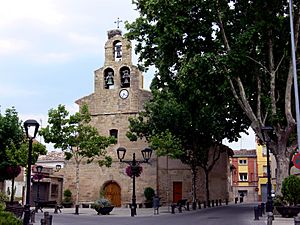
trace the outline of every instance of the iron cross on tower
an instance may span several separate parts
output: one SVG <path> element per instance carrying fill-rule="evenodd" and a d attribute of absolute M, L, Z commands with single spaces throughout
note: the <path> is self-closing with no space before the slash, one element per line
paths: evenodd
<path fill-rule="evenodd" d="M 118 16 L 117 21 L 113 22 L 117 24 L 117 28 L 119 28 L 119 24 L 123 21 L 118 19 L 120 18 Z"/>

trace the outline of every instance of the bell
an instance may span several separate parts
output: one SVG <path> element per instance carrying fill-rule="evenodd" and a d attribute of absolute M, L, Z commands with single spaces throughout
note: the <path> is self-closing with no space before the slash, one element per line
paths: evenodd
<path fill-rule="evenodd" d="M 124 84 L 129 84 L 129 79 L 130 78 L 126 77 L 124 79 Z"/>
<path fill-rule="evenodd" d="M 120 45 L 116 45 L 116 58 L 121 58 L 122 57 L 121 52 L 121 46 Z"/>
<path fill-rule="evenodd" d="M 113 78 L 112 77 L 108 77 L 107 80 L 107 85 L 113 85 Z"/>

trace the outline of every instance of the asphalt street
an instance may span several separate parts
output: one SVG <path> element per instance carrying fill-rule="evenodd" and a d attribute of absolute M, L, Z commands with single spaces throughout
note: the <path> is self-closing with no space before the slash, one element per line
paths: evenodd
<path fill-rule="evenodd" d="M 80 209 L 80 215 L 74 215 L 74 209 L 62 209 L 62 213 L 57 214 L 53 214 L 53 209 L 46 210 L 53 216 L 53 225 L 266 225 L 266 218 L 264 217 L 260 218 L 260 220 L 254 220 L 254 204 L 231 204 L 227 206 L 221 206 L 212 208 L 200 209 L 188 211 L 183 210 L 180 214 L 177 210 L 175 214 L 171 214 L 167 207 L 161 207 L 159 215 L 153 215 L 153 209 L 137 209 L 137 217 L 130 217 L 130 210 L 127 208 L 115 208 L 110 215 L 97 215 L 93 209 Z M 40 224 L 40 219 L 43 218 L 43 213 L 38 213 L 36 216 L 36 223 L 32 223 L 36 225 Z M 280 222 L 275 224 L 286 225 L 284 224 L 292 224 L 290 219 L 287 223 Z"/>

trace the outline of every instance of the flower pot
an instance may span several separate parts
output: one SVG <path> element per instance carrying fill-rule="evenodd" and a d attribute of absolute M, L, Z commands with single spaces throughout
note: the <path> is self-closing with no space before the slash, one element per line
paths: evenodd
<path fill-rule="evenodd" d="M 109 215 L 109 213 L 113 210 L 114 206 L 107 206 L 105 207 L 97 207 L 94 209 L 98 212 L 98 216 L 99 214 L 104 215 Z"/>
<path fill-rule="evenodd" d="M 287 217 L 289 218 L 297 216 L 300 211 L 300 207 L 298 206 L 276 206 L 276 210 L 283 216 L 281 217 Z"/>

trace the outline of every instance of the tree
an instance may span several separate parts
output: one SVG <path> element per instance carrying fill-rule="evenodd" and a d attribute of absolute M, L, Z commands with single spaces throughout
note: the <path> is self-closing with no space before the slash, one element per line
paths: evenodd
<path fill-rule="evenodd" d="M 76 114 L 70 116 L 64 105 L 60 105 L 55 109 L 49 110 L 48 117 L 48 126 L 40 130 L 40 135 L 43 136 L 46 143 L 54 143 L 54 148 L 60 148 L 64 151 L 66 160 L 74 159 L 76 166 L 76 205 L 80 204 L 79 203 L 79 166 L 83 159 L 87 159 L 87 162 L 90 163 L 97 160 L 99 166 L 110 166 L 112 162 L 112 158 L 107 155 L 106 148 L 111 144 L 115 143 L 116 141 L 114 137 L 108 137 L 100 136 L 95 128 L 88 124 L 90 121 L 90 116 L 87 105 L 84 105 L 79 112 L 74 113 Z"/>
<path fill-rule="evenodd" d="M 217 100 L 213 98 L 207 99 L 203 99 L 200 92 L 190 96 L 192 82 L 187 79 L 178 79 L 178 81 L 173 83 L 174 89 L 166 88 L 159 90 L 153 90 L 153 98 L 145 104 L 145 111 L 140 113 L 138 117 L 129 119 L 130 124 L 127 136 L 132 141 L 145 137 L 150 143 L 150 147 L 153 148 L 158 156 L 168 156 L 179 159 L 185 164 L 189 166 L 192 172 L 193 202 L 197 200 L 196 191 L 196 180 L 198 169 L 202 167 L 206 176 L 206 199 L 210 200 L 208 177 L 210 172 L 220 157 L 221 152 L 227 149 L 221 143 L 223 138 L 235 139 L 240 131 L 246 128 L 247 124 L 243 124 L 243 120 L 237 121 L 234 116 L 236 107 L 232 107 L 224 98 L 217 98 L 221 102 L 217 106 L 211 102 Z M 220 91 L 215 94 L 223 96 L 224 89 L 220 89 Z M 196 76 L 194 79 L 194 85 L 200 82 Z M 206 91 L 210 91 L 209 83 Z"/>
<path fill-rule="evenodd" d="M 14 198 L 14 179 L 19 175 L 21 171 L 21 167 L 27 167 L 28 150 L 28 146 L 26 142 L 25 135 L 23 130 L 22 121 L 19 119 L 18 114 L 14 107 L 10 109 L 6 109 L 4 116 L 0 114 L 0 154 L 1 158 L 0 169 L 0 180 L 12 180 L 11 197 L 11 203 Z M 32 154 L 33 154 L 32 161 L 33 165 L 37 161 L 39 154 L 46 154 L 46 147 L 38 142 L 34 142 Z"/>
<path fill-rule="evenodd" d="M 262 139 L 262 127 L 268 125 L 273 126 L 274 130 L 269 146 L 276 159 L 277 165 L 276 189 L 280 191 L 283 178 L 288 175 L 289 160 L 291 152 L 287 146 L 291 145 L 295 131 L 294 106 L 292 92 L 292 70 L 289 29 L 288 2 L 279 0 L 261 1 L 250 1 L 246 0 L 230 1 L 216 0 L 212 1 L 182 0 L 172 0 L 168 1 L 160 0 L 134 0 L 140 15 L 135 22 L 126 25 L 129 30 L 128 38 L 135 39 L 138 43 L 136 50 L 140 55 L 140 60 L 143 67 L 154 65 L 159 71 L 155 76 L 151 87 L 161 88 L 168 87 L 173 89 L 173 84 L 182 77 L 182 71 L 192 66 L 197 66 L 206 60 L 210 67 L 210 73 L 223 79 L 223 85 L 231 88 L 231 94 L 226 98 L 234 99 L 242 110 L 248 119 L 257 136 Z M 293 6 L 295 26 L 295 44 L 298 51 L 300 12 L 300 2 L 296 1 Z M 207 82 L 202 82 L 192 91 L 203 93 L 209 100 L 212 93 L 206 91 Z M 190 73 L 190 79 L 194 80 L 195 73 Z M 207 73 L 196 73 L 200 76 L 208 76 Z"/>

